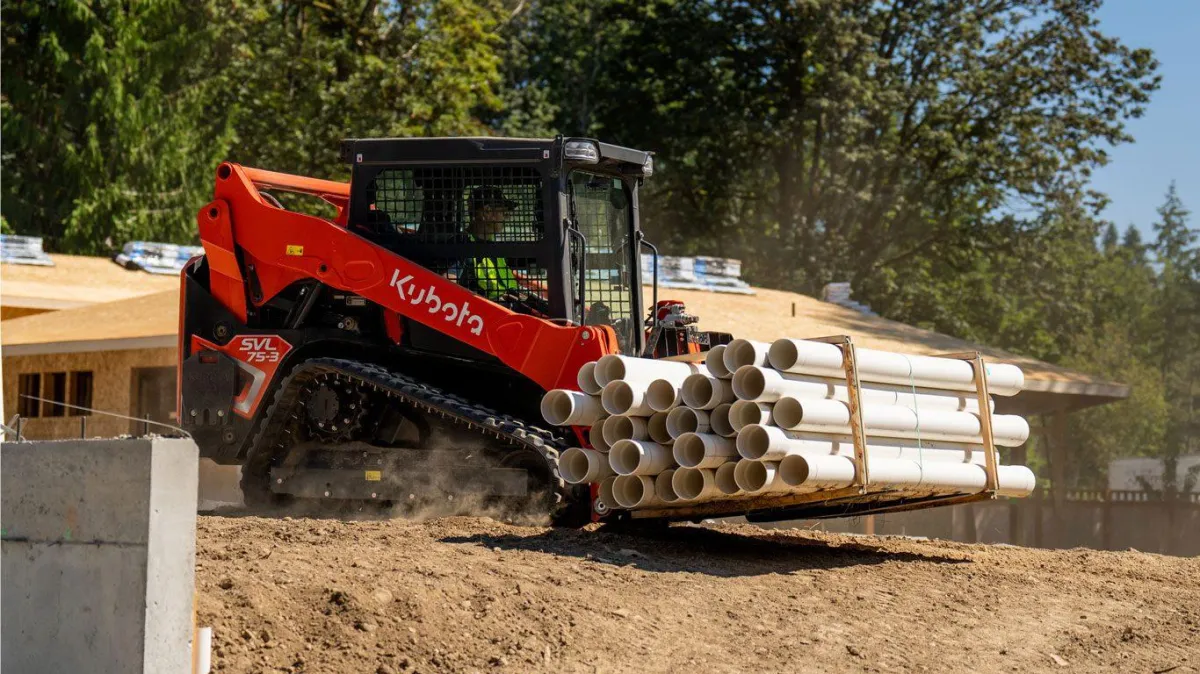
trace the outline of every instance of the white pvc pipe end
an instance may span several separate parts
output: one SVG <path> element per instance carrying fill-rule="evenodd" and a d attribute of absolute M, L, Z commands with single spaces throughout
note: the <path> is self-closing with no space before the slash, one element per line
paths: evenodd
<path fill-rule="evenodd" d="M 734 373 L 732 380 L 732 389 L 736 397 L 741 400 L 754 401 L 763 396 L 766 388 L 766 374 L 761 368 L 750 366 L 745 366 Z"/>
<path fill-rule="evenodd" d="M 792 428 L 802 423 L 804 418 L 804 406 L 801 401 L 792 397 L 786 396 L 781 398 L 776 402 L 772 412 L 772 419 L 775 424 L 782 428 Z"/>
<path fill-rule="evenodd" d="M 762 459 L 771 447 L 771 427 L 757 424 L 750 424 L 737 433 L 736 445 L 739 455 L 748 460 L 755 461 Z"/>
<path fill-rule="evenodd" d="M 614 488 L 616 477 L 612 476 L 604 479 L 600 483 L 597 498 L 608 507 L 614 509 L 623 507 L 616 500 L 614 492 Z"/>
<path fill-rule="evenodd" d="M 734 478 L 738 486 L 743 490 L 749 493 L 757 493 L 770 489 L 775 481 L 778 468 L 778 464 L 774 462 L 749 461 L 743 460 L 735 464 Z"/>
<path fill-rule="evenodd" d="M 705 365 L 710 374 L 718 378 L 727 379 L 732 376 L 732 373 L 724 367 L 723 355 L 726 349 L 726 345 L 717 345 L 709 350 L 706 356 Z"/>
<path fill-rule="evenodd" d="M 544 419 L 552 426 L 585 425 L 591 425 L 600 418 L 604 416 L 602 408 L 596 402 L 596 398 L 580 392 L 561 389 L 556 389 L 548 392 L 543 396 L 540 406 L 540 410 Z"/>
<path fill-rule="evenodd" d="M 769 403 L 763 403 L 744 400 L 738 400 L 731 404 L 729 415 L 729 423 L 734 431 L 739 431 L 746 426 L 752 424 L 767 424 L 772 422 L 773 405 Z"/>
<path fill-rule="evenodd" d="M 610 444 L 604 438 L 603 429 L 604 419 L 593 424 L 589 428 L 588 439 L 593 449 L 602 452 L 608 452 L 610 448 Z"/>
<path fill-rule="evenodd" d="M 611 446 L 608 456 L 610 465 L 614 472 L 620 475 L 651 475 L 656 474 L 672 466 L 673 460 L 669 449 L 656 443 L 631 440 L 621 440 Z"/>
<path fill-rule="evenodd" d="M 727 345 L 723 355 L 723 363 L 728 372 L 735 372 L 741 367 L 748 365 L 754 365 L 759 366 L 766 365 L 770 346 L 769 344 L 743 339 L 735 339 Z"/>
<path fill-rule="evenodd" d="M 596 382 L 595 375 L 596 361 L 592 361 L 582 365 L 577 375 L 577 383 L 582 391 L 590 395 L 599 395 L 603 387 Z"/>
<path fill-rule="evenodd" d="M 657 500 L 655 489 L 654 478 L 641 475 L 622 475 L 617 478 L 613 486 L 614 497 L 619 505 L 624 508 L 634 508 L 654 504 Z"/>
<path fill-rule="evenodd" d="M 728 403 L 722 403 L 710 411 L 709 416 L 709 421 L 712 432 L 723 437 L 730 438 L 734 437 L 739 433 L 733 427 L 729 420 L 729 416 L 732 405 Z"/>
<path fill-rule="evenodd" d="M 711 470 L 691 468 L 680 468 L 675 471 L 672 480 L 672 487 L 680 500 L 691 501 L 703 498 L 708 499 L 720 493 L 715 484 L 715 476 Z"/>
<path fill-rule="evenodd" d="M 654 482 L 656 497 L 665 503 L 670 503 L 678 500 L 679 498 L 673 488 L 672 479 L 676 469 L 668 469 L 657 475 Z"/>
<path fill-rule="evenodd" d="M 688 407 L 677 407 L 668 413 L 666 421 L 667 432 L 672 438 L 677 439 L 685 433 L 700 433 L 709 431 L 709 413 L 703 410 L 699 410 Z"/>
<path fill-rule="evenodd" d="M 681 402 L 681 395 L 680 388 L 671 381 L 666 379 L 657 379 L 650 383 L 646 391 L 645 399 L 650 408 L 656 412 L 667 412 L 678 406 Z"/>
<path fill-rule="evenodd" d="M 596 482 L 613 474 L 606 456 L 596 451 L 573 447 L 566 450 L 559 458 L 559 472 L 563 480 L 571 484 L 575 484 Z"/>
<path fill-rule="evenodd" d="M 791 487 L 798 487 L 804 484 L 808 480 L 809 474 L 809 464 L 806 458 L 801 455 L 790 455 L 785 457 L 779 462 L 778 467 L 780 478 L 785 484 Z"/>
<path fill-rule="evenodd" d="M 650 416 L 647 420 L 647 431 L 651 440 L 659 444 L 666 445 L 673 443 L 674 439 L 669 433 L 667 425 L 668 413 L 663 412 L 659 412 Z"/>
<path fill-rule="evenodd" d="M 620 416 L 610 416 L 603 421 L 603 438 L 609 447 L 622 440 L 647 440 L 648 434 L 646 419 L 640 417 Z"/>
<path fill-rule="evenodd" d="M 737 485 L 735 477 L 737 462 L 728 462 L 718 467 L 714 472 L 714 480 L 717 488 L 723 496 L 734 496 L 742 493 L 741 488 Z"/>

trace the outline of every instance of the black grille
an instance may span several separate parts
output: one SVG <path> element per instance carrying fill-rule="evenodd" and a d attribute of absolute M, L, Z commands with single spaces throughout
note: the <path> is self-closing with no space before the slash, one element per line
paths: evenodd
<path fill-rule="evenodd" d="M 384 170 L 377 175 L 367 189 L 367 226 L 379 235 L 398 235 L 418 243 L 489 241 L 508 243 L 537 242 L 543 238 L 544 218 L 542 179 L 536 168 L 495 166 L 481 167 L 427 167 Z M 483 221 L 489 217 L 499 220 L 495 225 Z"/>

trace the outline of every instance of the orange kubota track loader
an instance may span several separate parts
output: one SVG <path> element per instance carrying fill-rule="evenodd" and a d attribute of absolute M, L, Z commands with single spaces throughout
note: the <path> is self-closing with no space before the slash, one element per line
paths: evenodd
<path fill-rule="evenodd" d="M 217 169 L 214 199 L 197 213 L 204 255 L 189 262 L 182 275 L 179 416 L 206 458 L 243 467 L 242 488 L 248 505 L 265 505 L 299 499 L 391 502 L 451 497 L 462 492 L 546 509 L 560 521 L 581 522 L 611 516 L 586 487 L 569 487 L 558 476 L 557 456 L 570 445 L 589 446 L 583 429 L 539 429 L 538 402 L 549 388 L 575 388 L 579 366 L 609 353 L 658 357 L 700 352 L 730 335 L 698 332 L 676 302 L 651 311 L 642 305 L 640 252 L 658 253 L 642 238 L 638 216 L 638 188 L 653 170 L 650 154 L 587 139 L 434 138 L 346 140 L 341 157 L 352 167 L 350 184 L 276 173 L 225 163 Z M 297 206 L 305 200 L 328 211 L 316 216 Z"/>

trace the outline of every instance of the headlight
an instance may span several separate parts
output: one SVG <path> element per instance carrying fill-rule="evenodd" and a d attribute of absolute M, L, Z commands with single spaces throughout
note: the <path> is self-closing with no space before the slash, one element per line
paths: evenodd
<path fill-rule="evenodd" d="M 565 143 L 564 148 L 564 157 L 569 160 L 593 164 L 598 163 L 600 158 L 599 150 L 597 145 L 589 141 L 581 140 L 573 140 Z"/>

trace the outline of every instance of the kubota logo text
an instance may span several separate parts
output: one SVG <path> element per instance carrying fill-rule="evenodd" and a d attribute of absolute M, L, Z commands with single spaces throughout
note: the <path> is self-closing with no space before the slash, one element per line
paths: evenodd
<path fill-rule="evenodd" d="M 469 302 L 465 302 L 460 306 L 452 302 L 443 302 L 437 295 L 432 285 L 418 290 L 411 274 L 400 279 L 399 270 L 395 270 L 389 285 L 395 288 L 401 300 L 408 301 L 415 306 L 425 305 L 428 312 L 432 314 L 441 314 L 443 319 L 458 326 L 463 326 L 465 322 L 472 334 L 480 335 L 484 328 L 484 321 L 482 317 L 469 313 Z"/>

